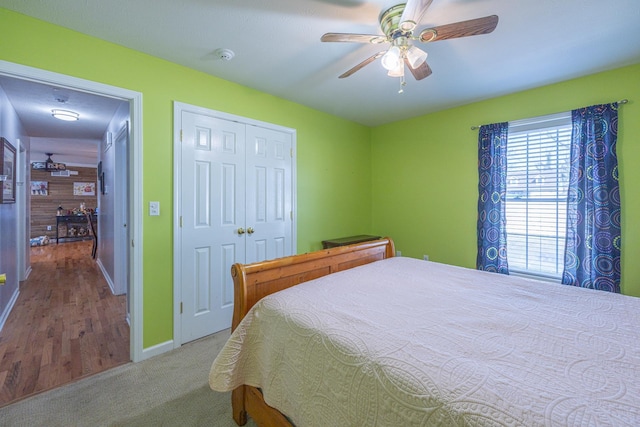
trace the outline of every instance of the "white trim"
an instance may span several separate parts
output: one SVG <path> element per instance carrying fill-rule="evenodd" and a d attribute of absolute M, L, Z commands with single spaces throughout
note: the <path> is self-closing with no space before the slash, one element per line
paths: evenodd
<path fill-rule="evenodd" d="M 181 122 L 182 112 L 193 106 L 174 101 L 173 117 L 174 141 L 174 149 L 173 180 L 174 186 L 173 197 L 174 201 L 173 210 L 173 272 L 174 270 L 173 281 L 173 343 L 174 349 L 182 345 L 181 327 L 181 312 L 180 308 L 181 294 L 180 286 L 182 273 L 181 267 L 181 254 L 182 248 L 180 243 L 181 237 L 180 216 L 182 200 L 180 175 L 177 172 L 181 170 L 182 155 L 181 144 Z"/>
<path fill-rule="evenodd" d="M 97 258 L 96 262 L 101 272 L 109 287 L 112 294 L 112 295 L 116 295 L 114 284 L 106 269 L 101 261 L 101 259 Z"/>
<path fill-rule="evenodd" d="M 174 327 L 173 344 L 175 349 L 182 345 L 181 328 L 181 316 L 180 309 L 181 293 L 180 280 L 182 276 L 180 256 L 181 252 L 180 239 L 181 234 L 180 221 L 181 194 L 180 190 L 181 186 L 179 170 L 181 166 L 181 117 L 183 112 L 188 112 L 226 120 L 270 129 L 290 134 L 291 138 L 292 156 L 291 162 L 292 168 L 292 253 L 297 254 L 297 171 L 296 164 L 297 144 L 297 133 L 296 129 L 231 114 L 183 103 L 178 101 L 174 101 L 174 114 L 173 118 L 174 138 L 174 163 L 173 168 L 174 198 L 173 213 L 174 217 L 173 226 L 173 258 L 174 272 L 173 279 L 174 301 Z"/>
<path fill-rule="evenodd" d="M 142 326 L 143 312 L 143 278 L 142 261 L 143 257 L 142 200 L 143 193 L 142 178 L 143 153 L 142 120 L 142 93 L 44 70 L 0 60 L 0 74 L 20 79 L 49 84 L 70 89 L 128 101 L 130 105 L 131 133 L 130 150 L 130 167 L 131 171 L 129 186 L 133 203 L 130 204 L 131 241 L 131 267 L 130 272 L 131 292 L 130 299 L 131 303 L 130 356 L 132 361 L 136 362 L 142 360 L 143 354 L 143 331 Z"/>
<path fill-rule="evenodd" d="M 18 298 L 19 294 L 19 288 L 16 288 L 6 307 L 5 311 L 1 314 L 0 319 L 0 332 L 1 332 L 8 317 Z"/>
<path fill-rule="evenodd" d="M 128 180 L 129 173 L 128 162 L 130 145 L 129 142 L 129 124 L 127 119 L 124 124 L 117 133 L 115 137 L 109 136 L 108 139 L 117 144 L 114 148 L 115 155 L 113 156 L 114 162 L 114 193 L 118 195 L 117 200 L 122 204 L 114 206 L 113 219 L 113 235 L 115 248 L 123 248 L 122 251 L 116 250 L 114 256 L 113 284 L 112 289 L 115 295 L 125 294 L 129 292 L 127 288 L 130 283 L 127 275 L 129 259 L 128 258 L 129 233 L 126 225 L 130 216 L 129 209 L 131 201 L 128 197 L 128 189 L 129 185 Z M 121 208 L 126 208 L 126 211 Z"/>
<path fill-rule="evenodd" d="M 131 345 L 131 358 L 134 363 L 143 359 L 143 246 L 143 227 L 142 223 L 143 215 L 143 134 L 142 121 L 143 115 L 142 94 L 138 92 L 136 97 L 130 101 L 130 118 L 131 122 L 129 160 L 129 177 L 130 201 L 129 205 L 130 213 L 130 237 L 131 241 L 130 262 L 130 271 L 129 276 L 131 293 L 130 298 L 130 321 L 133 326 L 130 330 L 132 334 Z"/>
<path fill-rule="evenodd" d="M 26 276 L 27 264 L 30 264 L 30 256 L 28 251 L 30 250 L 29 238 L 30 234 L 30 224 L 27 222 L 30 217 L 27 213 L 27 208 L 30 207 L 28 186 L 26 181 L 29 175 L 27 161 L 27 155 L 25 147 L 20 138 L 16 138 L 17 157 L 16 160 L 16 184 L 17 188 L 16 195 L 16 205 L 18 221 L 16 238 L 18 282 L 26 280 Z"/>
<path fill-rule="evenodd" d="M 547 128 L 566 126 L 572 126 L 572 121 L 571 111 L 564 112 L 541 116 L 517 120 L 508 122 L 510 132 L 526 132 L 532 130 L 541 130 Z"/>
<path fill-rule="evenodd" d="M 151 347 L 145 348 L 142 352 L 140 361 L 148 359 L 155 356 L 165 353 L 174 349 L 173 340 L 168 341 L 164 342 Z"/>
<path fill-rule="evenodd" d="M 178 101 L 174 101 L 174 125 L 175 125 L 176 115 L 176 111 L 183 112 L 190 112 L 195 114 L 204 115 L 212 117 L 245 124 L 267 128 L 294 135 L 296 134 L 296 129 L 291 128 L 267 122 L 257 120 L 219 111 L 184 103 Z M 179 128 L 178 130 L 178 138 L 179 136 Z M 175 127 L 174 128 L 174 136 L 175 134 Z"/>

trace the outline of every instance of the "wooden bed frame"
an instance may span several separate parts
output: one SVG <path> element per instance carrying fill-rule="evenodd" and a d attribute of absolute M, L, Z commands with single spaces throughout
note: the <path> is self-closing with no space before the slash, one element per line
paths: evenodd
<path fill-rule="evenodd" d="M 329 249 L 246 265 L 233 264 L 231 271 L 234 282 L 234 308 L 232 324 L 232 331 L 236 328 L 252 306 L 265 296 L 301 283 L 336 272 L 395 256 L 394 242 L 389 238 Z M 254 387 L 244 385 L 235 389 L 232 393 L 233 418 L 238 425 L 246 425 L 248 414 L 260 427 L 293 426 L 281 412 L 265 403 L 260 390 Z"/>

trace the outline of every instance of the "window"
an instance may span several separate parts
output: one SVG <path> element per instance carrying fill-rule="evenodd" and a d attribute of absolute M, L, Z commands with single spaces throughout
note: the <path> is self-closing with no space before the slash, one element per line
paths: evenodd
<path fill-rule="evenodd" d="M 566 209 L 569 178 L 571 131 L 571 113 L 560 114 L 510 122 L 507 147 L 506 231 L 509 268 L 510 272 L 544 277 L 561 280 L 563 269 L 566 228 Z"/>

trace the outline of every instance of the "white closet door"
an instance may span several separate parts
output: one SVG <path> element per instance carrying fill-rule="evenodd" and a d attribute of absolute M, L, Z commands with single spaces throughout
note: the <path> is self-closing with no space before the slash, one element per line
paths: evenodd
<path fill-rule="evenodd" d="M 247 142 L 246 155 L 246 227 L 247 231 L 246 262 L 249 263 L 286 256 L 292 254 L 292 151 L 292 136 L 287 133 L 255 126 L 247 126 L 246 135 Z"/>
<path fill-rule="evenodd" d="M 180 335 L 175 342 L 182 344 L 230 327 L 233 309 L 234 288 L 230 270 L 233 263 L 249 263 L 293 254 L 295 249 L 294 204 L 294 168 L 293 149 L 295 133 L 279 128 L 222 114 L 197 108 L 180 108 L 175 125 L 181 130 L 176 162 L 178 182 L 176 188 L 178 224 L 176 228 L 176 282 L 175 300 L 181 307 L 173 323 Z"/>
<path fill-rule="evenodd" d="M 182 217 L 181 240 L 182 301 L 181 342 L 187 342 L 230 327 L 232 315 L 234 291 L 230 270 L 233 263 L 245 261 L 245 212 L 245 125 L 204 115 L 187 112 L 182 112 L 181 207 Z"/>

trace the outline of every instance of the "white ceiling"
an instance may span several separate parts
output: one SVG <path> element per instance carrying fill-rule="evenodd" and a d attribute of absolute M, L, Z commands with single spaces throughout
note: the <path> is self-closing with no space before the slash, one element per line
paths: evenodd
<path fill-rule="evenodd" d="M 30 139 L 30 161 L 45 161 L 47 157 L 46 153 L 53 153 L 52 160 L 78 166 L 97 165 L 99 143 L 119 105 L 125 101 L 78 91 L 74 91 L 45 84 L 0 75 L 0 86 L 7 95 Z M 78 121 L 68 122 L 55 119 L 51 114 L 53 109 L 62 109 L 78 112 L 80 116 Z"/>
<path fill-rule="evenodd" d="M 434 0 L 421 21 L 419 29 L 496 14 L 500 19 L 496 30 L 490 34 L 418 45 L 429 53 L 428 62 L 434 74 L 418 82 L 409 75 L 404 93 L 398 94 L 399 79 L 387 76 L 379 61 L 369 65 L 346 79 L 338 79 L 338 75 L 380 50 L 380 46 L 349 43 L 322 43 L 319 38 L 326 32 L 381 34 L 378 22 L 379 13 L 400 2 L 396 0 L 135 0 L 66 0 L 44 1 L 0 0 L 0 6 L 168 60 L 249 87 L 360 123 L 373 126 L 602 71 L 640 62 L 640 0 Z M 236 53 L 231 61 L 217 60 L 213 52 L 219 48 L 228 48 Z"/>

